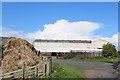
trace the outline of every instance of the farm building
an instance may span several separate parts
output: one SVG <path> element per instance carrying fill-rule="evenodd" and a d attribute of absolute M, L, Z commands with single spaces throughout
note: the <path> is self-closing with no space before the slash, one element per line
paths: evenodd
<path fill-rule="evenodd" d="M 42 53 L 46 53 L 50 54 L 53 53 L 68 53 L 72 52 L 82 54 L 80 55 L 84 54 L 82 55 L 87 54 L 94 54 L 94 56 L 100 56 L 101 53 L 102 55 L 102 47 L 103 45 L 108 43 L 107 41 L 99 39 L 97 40 L 92 41 L 90 40 L 48 40 L 36 39 L 33 43 L 33 44 L 37 51 L 40 51 Z"/>

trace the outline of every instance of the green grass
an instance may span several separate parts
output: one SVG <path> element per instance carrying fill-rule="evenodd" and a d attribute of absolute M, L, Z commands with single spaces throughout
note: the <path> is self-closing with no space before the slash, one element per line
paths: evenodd
<path fill-rule="evenodd" d="M 118 57 L 111 58 L 99 57 L 85 57 L 77 56 L 73 58 L 70 59 L 73 60 L 81 61 L 94 62 L 118 62 Z"/>
<path fill-rule="evenodd" d="M 70 66 L 62 64 L 54 63 L 53 62 L 52 66 L 54 70 L 54 71 L 50 76 L 49 78 L 78 78 L 82 79 L 84 76 L 84 71 L 82 69 Z"/>

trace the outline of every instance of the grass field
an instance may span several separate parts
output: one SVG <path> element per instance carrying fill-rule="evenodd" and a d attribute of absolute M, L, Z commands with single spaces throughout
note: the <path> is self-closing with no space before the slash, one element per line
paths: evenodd
<path fill-rule="evenodd" d="M 82 80 L 82 79 L 84 76 L 84 71 L 82 69 L 70 66 L 62 64 L 55 63 L 54 62 L 52 66 L 54 70 L 54 71 L 50 76 L 49 78 L 78 78 Z"/>
<path fill-rule="evenodd" d="M 118 62 L 118 57 L 111 58 L 99 57 L 85 57 L 77 56 L 73 58 L 70 59 L 73 60 L 82 61 L 95 62 Z"/>

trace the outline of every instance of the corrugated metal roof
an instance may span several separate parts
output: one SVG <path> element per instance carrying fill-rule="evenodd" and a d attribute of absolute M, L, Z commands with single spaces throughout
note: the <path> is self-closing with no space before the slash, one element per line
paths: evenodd
<path fill-rule="evenodd" d="M 37 39 L 33 41 L 36 42 L 60 42 L 73 43 L 91 43 L 93 41 L 89 40 L 45 40 L 41 39 Z"/>

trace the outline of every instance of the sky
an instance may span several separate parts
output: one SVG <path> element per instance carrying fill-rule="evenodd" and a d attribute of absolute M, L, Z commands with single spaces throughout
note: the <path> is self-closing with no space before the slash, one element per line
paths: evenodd
<path fill-rule="evenodd" d="M 119 35 L 118 28 L 118 3 L 116 2 L 3 2 L 2 5 L 2 26 L 0 29 L 2 32 L 1 36 L 7 36 L 18 37 L 26 39 L 31 42 L 36 39 L 70 39 L 77 40 L 81 39 L 86 40 L 91 39 L 89 40 L 100 39 L 98 38 L 106 40 L 118 46 L 118 33 Z"/>
<path fill-rule="evenodd" d="M 119 2 L 119 0 L 2 0 L 2 2 Z"/>

